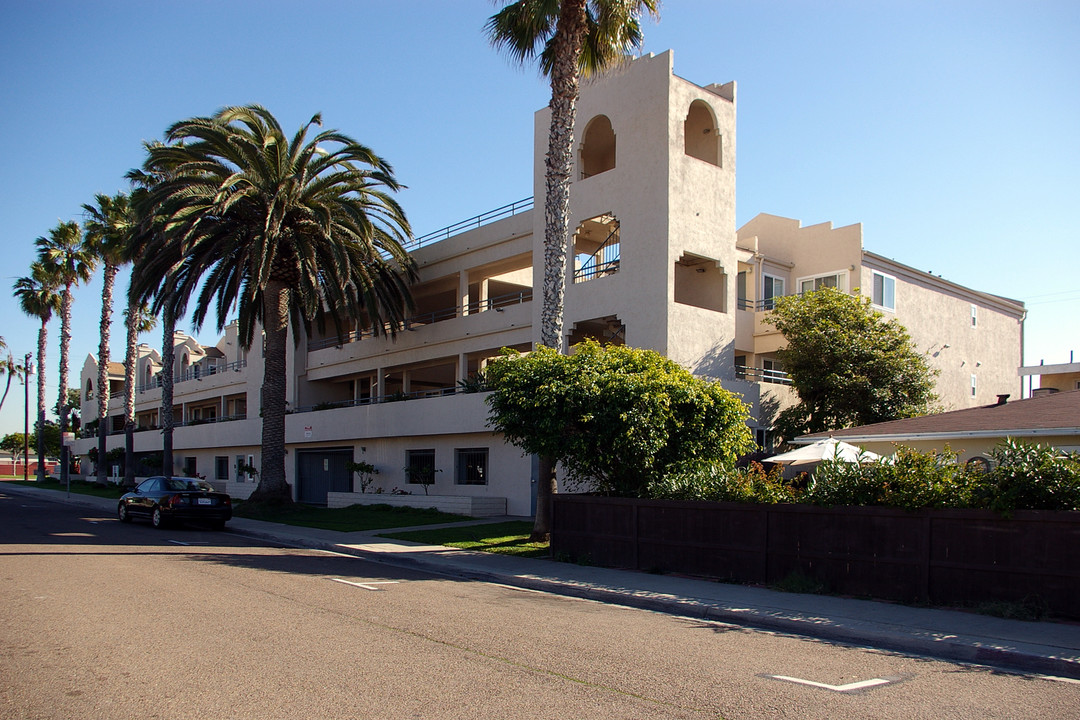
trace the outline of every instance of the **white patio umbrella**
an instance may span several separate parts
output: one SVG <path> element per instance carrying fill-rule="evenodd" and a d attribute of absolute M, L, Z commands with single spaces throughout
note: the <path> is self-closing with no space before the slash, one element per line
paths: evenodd
<path fill-rule="evenodd" d="M 779 454 L 765 459 L 767 462 L 784 463 L 817 462 L 836 459 L 848 462 L 876 461 L 880 455 L 830 437 L 796 449 L 788 452 Z"/>

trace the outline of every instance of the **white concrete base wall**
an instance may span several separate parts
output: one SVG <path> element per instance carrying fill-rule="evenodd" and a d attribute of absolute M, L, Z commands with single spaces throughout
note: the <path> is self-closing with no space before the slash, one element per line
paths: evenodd
<path fill-rule="evenodd" d="M 394 495 L 382 493 L 364 493 L 330 492 L 328 496 L 328 508 L 348 507 L 355 504 L 368 505 L 384 504 L 398 507 L 433 508 L 443 512 L 474 517 L 496 517 L 506 515 L 506 499 L 501 497 L 481 497 L 434 495 Z"/>

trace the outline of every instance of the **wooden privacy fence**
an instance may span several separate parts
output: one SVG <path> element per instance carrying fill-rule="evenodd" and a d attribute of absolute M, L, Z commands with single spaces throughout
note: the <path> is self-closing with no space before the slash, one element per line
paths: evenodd
<path fill-rule="evenodd" d="M 562 494 L 554 496 L 551 546 L 553 554 L 601 566 L 693 575 L 743 583 L 774 584 L 798 573 L 821 583 L 829 593 L 943 605 L 971 605 L 986 601 L 1040 601 L 1055 615 L 1080 619 L 1080 512 L 1019 511 L 1009 520 L 984 510 L 921 510 L 913 512 L 879 507 L 832 507 L 643 500 Z"/>

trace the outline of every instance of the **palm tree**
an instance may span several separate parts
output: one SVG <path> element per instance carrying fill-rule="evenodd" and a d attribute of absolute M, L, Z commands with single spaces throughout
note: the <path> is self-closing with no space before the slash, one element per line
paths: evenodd
<path fill-rule="evenodd" d="M 286 344 L 290 321 L 297 338 L 316 321 L 321 329 L 329 318 L 340 334 L 347 316 L 369 324 L 376 333 L 396 333 L 412 304 L 407 285 L 416 278 L 415 264 L 402 247 L 412 234 L 403 210 L 389 193 L 401 189 L 389 164 L 352 138 L 332 130 L 308 134 L 322 120 L 317 114 L 290 139 L 270 112 L 255 106 L 224 108 L 213 116 L 185 120 L 168 129 L 166 143 L 149 147 L 143 173 L 159 179 L 148 192 L 149 204 L 166 223 L 136 265 L 132 298 L 155 297 L 155 306 L 162 307 L 161 287 L 169 288 L 173 310 L 183 307 L 189 297 L 194 299 L 192 323 L 199 328 L 213 306 L 221 330 L 235 307 L 241 345 L 250 349 L 258 324 L 264 332 L 264 376 L 262 390 L 262 470 L 255 500 L 291 502 L 291 490 L 285 480 Z"/>
<path fill-rule="evenodd" d="M 13 378 L 20 378 L 21 382 L 25 377 L 26 368 L 17 362 L 10 351 L 6 342 L 3 337 L 0 337 L 0 373 L 6 374 L 6 381 L 3 393 L 0 397 L 0 409 L 6 400 Z"/>
<path fill-rule="evenodd" d="M 55 312 L 59 312 L 61 307 L 61 297 L 56 291 L 55 279 L 41 263 L 33 263 L 29 276 L 19 278 L 14 285 L 14 293 L 24 313 L 41 321 L 38 336 L 37 365 L 38 369 L 37 388 L 37 419 L 35 424 L 37 440 L 38 463 L 37 478 L 40 483 L 45 480 L 45 466 L 44 429 L 46 408 L 45 389 L 45 361 L 47 345 L 47 326 Z"/>
<path fill-rule="evenodd" d="M 133 304 L 129 302 L 128 307 L 125 312 L 126 339 L 125 368 L 125 392 L 124 405 L 125 421 L 124 425 L 125 435 L 124 487 L 135 487 L 134 449 L 136 365 L 138 357 L 138 335 L 153 329 L 156 324 L 156 318 L 151 312 L 146 303 Z"/>
<path fill-rule="evenodd" d="M 645 10 L 658 17 L 658 0 L 519 0 L 506 6 L 488 20 L 486 27 L 491 42 L 521 64 L 538 56 L 542 73 L 550 78 L 551 87 L 549 144 L 545 172 L 545 246 L 543 304 L 541 310 L 541 344 L 564 352 L 563 319 L 570 193 L 576 108 L 581 76 L 599 72 L 625 59 L 643 40 L 639 19 Z M 555 464 L 551 458 L 540 457 L 536 521 L 532 535 L 534 541 L 546 540 L 550 532 L 550 495 L 556 491 Z"/>
<path fill-rule="evenodd" d="M 70 327 L 71 319 L 72 287 L 89 280 L 96 264 L 96 259 L 90 249 L 84 244 L 81 229 L 77 222 L 59 222 L 47 237 L 40 237 L 35 241 L 39 255 L 39 260 L 56 279 L 57 287 L 62 287 L 61 302 L 60 385 L 58 404 L 60 418 L 62 477 L 67 478 L 67 449 L 63 442 L 63 433 L 67 431 L 69 413 L 68 392 L 68 358 L 71 335 Z"/>
<path fill-rule="evenodd" d="M 114 196 L 96 194 L 94 205 L 86 204 L 82 205 L 86 214 L 85 229 L 85 243 L 89 249 L 103 264 L 103 281 L 97 387 L 98 391 L 98 449 L 97 480 L 99 484 L 105 484 L 107 477 L 105 460 L 108 431 L 108 411 L 110 396 L 108 371 L 110 356 L 109 347 L 114 283 L 121 264 L 126 263 L 134 227 L 133 217 L 128 196 L 122 192 Z"/>

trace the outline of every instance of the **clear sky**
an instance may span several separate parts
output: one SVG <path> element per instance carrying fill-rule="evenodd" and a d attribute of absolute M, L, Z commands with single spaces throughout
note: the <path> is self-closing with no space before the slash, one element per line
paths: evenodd
<path fill-rule="evenodd" d="M 1080 1 L 1062 0 L 666 0 L 659 23 L 646 21 L 644 52 L 674 51 L 675 73 L 698 84 L 738 82 L 737 215 L 740 226 L 760 212 L 837 225 L 863 223 L 865 248 L 964 285 L 1027 302 L 1025 363 L 1061 363 L 1080 350 L 1080 236 L 1075 219 L 1080 203 Z M 0 281 L 8 289 L 34 259 L 33 241 L 62 220 L 77 219 L 96 193 L 126 189 L 123 174 L 143 161 L 142 141 L 160 139 L 168 124 L 229 105 L 259 103 L 268 107 L 290 132 L 320 111 L 326 126 L 348 133 L 390 161 L 407 189 L 399 196 L 418 235 L 531 195 L 533 111 L 547 104 L 550 89 L 533 67 L 520 68 L 490 47 L 481 29 L 500 4 L 482 0 L 187 0 L 183 2 L 4 0 L 0 4 Z M 70 377 L 76 385 L 85 356 L 97 352 L 101 275 L 75 295 Z M 17 357 L 36 350 L 37 321 L 22 315 L 9 292 L 0 293 L 0 331 Z M 0 435 L 23 429 L 22 387 L 14 387 L 0 414 Z M 51 323 L 47 363 L 49 404 L 58 395 L 59 319 Z M 118 303 L 113 328 L 112 358 L 123 358 L 123 334 Z M 218 335 L 209 324 L 195 336 L 212 344 Z M 159 346 L 160 332 L 142 339 Z"/>

